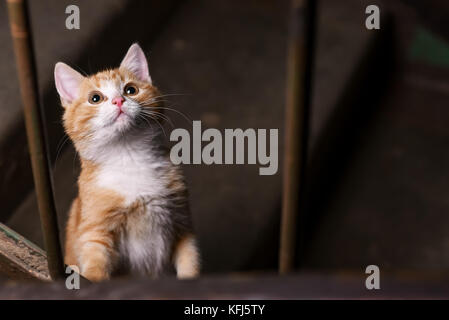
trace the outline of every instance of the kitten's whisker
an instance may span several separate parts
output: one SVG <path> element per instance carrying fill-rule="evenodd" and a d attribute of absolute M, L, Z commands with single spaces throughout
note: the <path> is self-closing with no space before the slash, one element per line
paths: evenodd
<path fill-rule="evenodd" d="M 192 94 L 161 94 L 163 95 L 159 95 L 152 98 L 156 98 L 165 97 L 172 96 L 187 96 Z"/>
<path fill-rule="evenodd" d="M 193 120 L 182 112 L 178 110 L 168 107 L 160 107 L 160 109 L 175 112 L 183 116 L 187 121 L 189 123 L 193 122 Z"/>
<path fill-rule="evenodd" d="M 161 113 L 156 112 L 149 110 L 142 110 L 141 112 L 146 115 L 160 117 L 169 123 L 172 127 L 173 128 L 175 127 L 173 123 L 169 117 Z"/>
<path fill-rule="evenodd" d="M 144 116 L 143 115 L 145 115 L 150 119 L 156 122 L 162 130 L 164 134 L 165 138 L 167 138 L 167 136 L 164 129 L 163 128 L 163 127 L 159 122 L 157 119 L 157 118 L 152 117 L 150 114 L 142 114 L 143 118 L 144 119 L 147 121 L 146 117 Z"/>
<path fill-rule="evenodd" d="M 74 155 L 72 162 L 72 173 L 75 174 L 75 164 L 76 158 L 78 154 L 77 150 L 76 152 L 75 150 Z"/>
<path fill-rule="evenodd" d="M 146 117 L 142 115 L 139 115 L 139 118 L 145 121 L 150 128 L 151 130 L 151 126 L 152 127 L 150 123 Z"/>
<path fill-rule="evenodd" d="M 170 124 L 170 125 L 172 129 L 175 128 L 174 124 L 169 117 L 161 113 L 156 113 L 155 116 L 158 117 L 162 118 L 163 119 Z"/>
<path fill-rule="evenodd" d="M 152 116 L 151 119 L 153 119 L 159 126 L 163 132 L 164 134 L 164 136 L 167 140 L 167 136 L 165 131 L 163 127 L 156 118 L 152 118 Z"/>
<path fill-rule="evenodd" d="M 181 115 L 186 119 L 188 123 L 191 123 L 193 120 L 185 114 L 180 111 L 179 110 L 164 106 L 156 106 L 155 109 L 168 110 L 174 112 L 175 112 Z M 143 102 L 140 103 L 140 104 L 145 107 L 152 106 L 152 104 Z"/>
<path fill-rule="evenodd" d="M 162 102 L 169 103 L 169 101 L 167 100 L 159 100 L 152 98 L 145 100 L 139 102 L 135 100 L 132 100 L 135 102 L 141 105 L 151 105 L 158 104 Z"/>
<path fill-rule="evenodd" d="M 64 146 L 70 139 L 70 137 L 66 134 L 64 132 L 64 136 L 61 138 L 62 144 L 61 141 L 58 145 L 56 156 L 54 164 L 54 170 L 56 170 L 58 162 L 58 159 L 61 152 Z"/>
<path fill-rule="evenodd" d="M 75 63 L 74 66 L 79 70 L 77 71 L 84 75 L 84 77 L 88 78 L 89 76 L 89 74 L 88 74 L 82 69 L 77 65 Z"/>

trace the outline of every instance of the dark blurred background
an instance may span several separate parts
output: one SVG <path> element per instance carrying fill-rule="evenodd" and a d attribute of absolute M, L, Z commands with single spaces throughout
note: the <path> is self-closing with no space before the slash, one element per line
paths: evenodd
<path fill-rule="evenodd" d="M 434 271 L 449 268 L 449 78 L 448 1 L 341 1 L 321 0 L 318 5 L 317 37 L 313 73 L 310 146 L 305 200 L 299 226 L 297 267 L 307 270 L 353 270 L 364 274 L 366 265 L 375 264 L 384 269 Z M 195 228 L 198 234 L 206 273 L 275 270 L 278 264 L 279 228 L 281 205 L 287 46 L 290 4 L 288 0 L 208 1 L 152 0 L 103 0 L 93 1 L 39 0 L 29 1 L 39 81 L 53 168 L 55 193 L 62 237 L 69 205 L 76 193 L 76 179 L 79 172 L 78 161 L 70 141 L 66 141 L 61 124 L 62 112 L 53 82 L 53 68 L 56 61 L 63 61 L 87 73 L 94 73 L 104 68 L 117 66 L 131 43 L 138 41 L 147 53 L 152 79 L 164 94 L 172 94 L 169 105 L 195 120 L 201 120 L 204 128 L 279 128 L 279 172 L 272 176 L 260 176 L 256 165 L 185 165 Z M 4 106 L 0 110 L 0 221 L 42 247 L 43 243 L 34 191 L 5 2 L 0 0 L 0 62 L 0 96 Z M 381 30 L 367 30 L 365 9 L 368 4 L 377 4 L 381 10 Z M 72 3 L 80 7 L 81 26 L 80 30 L 67 30 L 65 8 Z M 191 129 L 191 123 L 175 112 L 168 112 L 176 127 Z M 167 134 L 173 129 L 167 124 Z"/>

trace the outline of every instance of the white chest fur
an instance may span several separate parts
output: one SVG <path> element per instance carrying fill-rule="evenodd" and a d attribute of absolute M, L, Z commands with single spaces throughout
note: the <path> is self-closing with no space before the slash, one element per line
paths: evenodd
<path fill-rule="evenodd" d="M 112 190 L 124 198 L 124 207 L 128 206 L 137 200 L 146 199 L 163 198 L 167 191 L 167 178 L 164 173 L 167 163 L 160 159 L 155 158 L 151 153 L 151 149 L 140 147 L 131 148 L 125 149 L 117 148 L 102 155 L 102 159 L 96 180 L 98 187 Z M 164 268 L 168 260 L 170 246 L 165 235 L 167 222 L 165 210 L 149 201 L 144 207 L 142 214 L 132 215 L 127 219 L 127 223 L 120 237 L 119 249 L 120 253 L 131 269 L 140 273 L 158 275 Z"/>
<path fill-rule="evenodd" d="M 142 146 L 128 146 L 125 148 L 119 148 L 110 151 L 102 155 L 102 160 L 96 180 L 98 187 L 112 190 L 124 197 L 126 206 L 134 202 L 137 198 L 149 196 L 156 197 L 163 194 L 165 191 L 167 181 L 160 169 L 162 165 L 159 160 L 153 157 L 148 147 Z"/>
<path fill-rule="evenodd" d="M 143 167 L 137 164 L 127 163 L 128 164 L 116 165 L 109 165 L 101 169 L 97 178 L 98 187 L 112 190 L 124 197 L 125 201 L 124 205 L 127 206 L 134 202 L 138 198 L 144 196 L 156 196 L 162 193 L 164 188 L 163 183 L 160 179 L 155 170 L 148 163 Z"/>

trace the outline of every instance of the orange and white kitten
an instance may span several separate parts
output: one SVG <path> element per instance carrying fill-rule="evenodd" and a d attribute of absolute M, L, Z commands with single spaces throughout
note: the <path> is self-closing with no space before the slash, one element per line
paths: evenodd
<path fill-rule="evenodd" d="M 65 110 L 63 118 L 65 130 L 73 142 L 81 160 L 81 173 L 78 180 L 78 197 L 72 202 L 66 231 L 65 264 L 78 266 L 82 275 L 95 282 L 108 279 L 115 274 L 128 273 L 155 277 L 175 271 L 179 279 L 194 277 L 199 274 L 199 254 L 193 233 L 186 186 L 180 169 L 171 162 L 161 134 L 162 129 L 157 122 L 164 109 L 158 89 L 152 85 L 145 56 L 139 45 L 133 44 L 122 61 L 119 68 L 100 72 L 94 75 L 85 77 L 65 64 L 58 61 L 55 67 L 55 84 Z"/>

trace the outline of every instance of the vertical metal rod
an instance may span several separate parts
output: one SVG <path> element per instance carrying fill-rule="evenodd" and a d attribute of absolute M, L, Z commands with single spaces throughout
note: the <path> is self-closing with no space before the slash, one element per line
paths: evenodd
<path fill-rule="evenodd" d="M 314 0 L 292 0 L 292 14 L 288 47 L 287 66 L 285 132 L 285 146 L 282 206 L 279 259 L 279 272 L 283 274 L 293 271 L 295 262 L 297 219 L 299 214 L 301 197 L 303 193 L 304 178 L 306 163 L 311 91 L 311 75 L 312 71 L 316 4 Z"/>
<path fill-rule="evenodd" d="M 7 0 L 9 18 L 11 33 L 14 45 L 14 49 L 19 80 L 22 101 L 24 109 L 25 124 L 31 159 L 34 181 L 47 256 L 48 265 L 51 277 L 54 279 L 61 277 L 63 270 L 63 262 L 55 207 L 50 173 L 49 162 L 47 156 L 47 148 L 44 133 L 44 129 L 39 102 L 37 80 L 33 50 L 30 26 L 28 17 L 27 4 L 26 0 Z"/>

